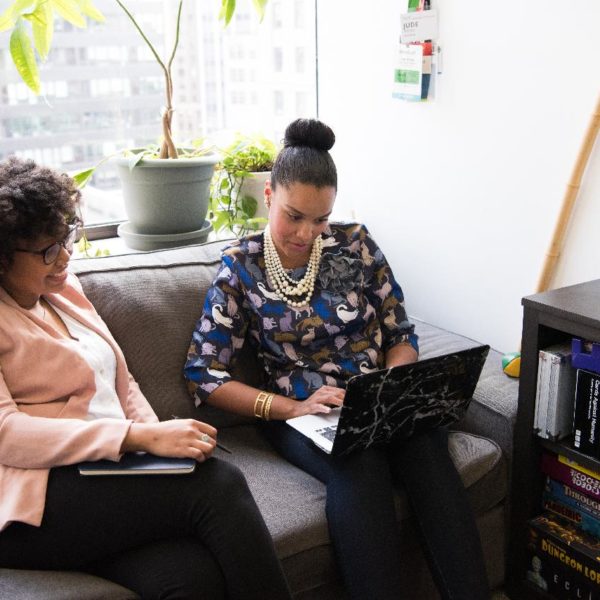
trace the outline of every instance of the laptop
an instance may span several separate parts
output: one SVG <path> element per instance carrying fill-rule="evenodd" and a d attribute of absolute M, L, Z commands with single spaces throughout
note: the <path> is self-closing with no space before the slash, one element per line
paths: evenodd
<path fill-rule="evenodd" d="M 415 433 L 455 422 L 464 416 L 473 394 L 489 351 L 489 346 L 485 345 L 435 357 L 408 364 L 353 377 L 348 380 L 343 406 L 326 415 L 309 415 L 288 419 L 287 423 L 308 437 L 321 449 L 333 455 L 343 455 L 374 445 L 407 438 Z"/>

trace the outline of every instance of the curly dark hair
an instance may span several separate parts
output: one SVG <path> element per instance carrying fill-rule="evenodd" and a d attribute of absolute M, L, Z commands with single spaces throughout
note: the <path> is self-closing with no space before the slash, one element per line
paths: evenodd
<path fill-rule="evenodd" d="M 72 178 L 49 168 L 37 165 L 34 161 L 12 156 L 0 163 L 0 267 L 10 266 L 14 260 L 15 249 L 21 240 L 35 240 L 44 235 L 60 238 L 65 232 L 68 226 L 78 218 L 78 211 L 81 194 Z"/>
<path fill-rule="evenodd" d="M 287 126 L 285 133 L 284 146 L 277 156 L 271 172 L 271 185 L 274 190 L 278 184 L 288 187 L 296 182 L 315 186 L 319 188 L 332 185 L 337 191 L 337 172 L 335 164 L 329 152 L 335 142 L 335 136 L 333 130 L 323 122 L 316 119 L 300 119 L 295 120 Z"/>

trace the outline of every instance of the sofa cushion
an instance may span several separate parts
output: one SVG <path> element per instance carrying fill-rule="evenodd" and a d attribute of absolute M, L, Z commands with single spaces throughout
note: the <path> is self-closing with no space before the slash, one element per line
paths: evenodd
<path fill-rule="evenodd" d="M 0 598 L 9 600 L 139 600 L 139 595 L 121 586 L 101 578 L 81 572 L 21 570 L 0 568 Z"/>

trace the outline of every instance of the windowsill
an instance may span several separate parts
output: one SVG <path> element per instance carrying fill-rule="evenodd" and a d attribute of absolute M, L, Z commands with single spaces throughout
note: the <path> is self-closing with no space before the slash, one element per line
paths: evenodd
<path fill-rule="evenodd" d="M 97 256 L 103 256 L 107 250 L 109 255 L 120 255 L 136 253 L 143 253 L 147 251 L 128 247 L 124 239 L 118 236 L 112 237 L 92 240 L 89 242 L 91 246 L 88 250 L 87 254 L 82 252 L 76 247 L 73 254 L 73 259 L 89 258 L 93 258 Z M 211 231 L 206 242 L 216 241 L 220 239 L 224 240 L 232 239 L 232 235 L 218 235 Z"/>

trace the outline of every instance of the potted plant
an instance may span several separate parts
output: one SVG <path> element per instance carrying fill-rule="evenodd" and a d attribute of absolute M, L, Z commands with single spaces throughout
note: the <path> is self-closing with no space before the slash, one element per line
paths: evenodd
<path fill-rule="evenodd" d="M 270 172 L 278 150 L 274 142 L 260 135 L 244 136 L 238 134 L 232 143 L 220 151 L 223 157 L 221 161 L 216 167 L 212 182 L 209 209 L 209 218 L 215 232 L 228 231 L 238 236 L 263 228 L 267 221 L 267 211 L 263 201 L 264 183 L 270 176 Z"/>
<path fill-rule="evenodd" d="M 168 60 L 162 59 L 134 16 L 121 0 L 115 0 L 144 40 L 164 74 L 166 102 L 162 112 L 160 145 L 131 149 L 116 158 L 123 185 L 126 210 L 130 220 L 127 231 L 130 245 L 137 242 L 133 238 L 147 236 L 188 238 L 196 232 L 208 234 L 205 220 L 208 208 L 210 182 L 219 156 L 203 143 L 194 146 L 178 147 L 173 139 L 172 130 L 174 80 L 172 76 L 172 66 L 178 46 L 183 0 L 179 0 L 174 41 Z M 37 60 L 45 60 L 50 50 L 54 19 L 56 15 L 79 27 L 86 27 L 85 16 L 101 22 L 105 18 L 90 0 L 14 0 L 0 17 L 0 31 L 12 30 L 10 41 L 11 56 L 24 82 L 36 93 L 41 93 Z M 220 18 L 227 26 L 235 12 L 236 0 L 221 0 Z M 75 175 L 79 185 L 84 186 L 99 165 Z M 268 0 L 252 0 L 261 20 Z M 153 199 L 150 194 L 153 190 L 157 192 Z"/>

